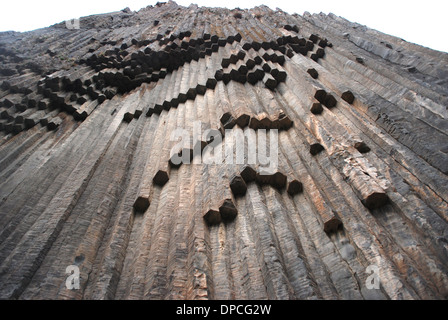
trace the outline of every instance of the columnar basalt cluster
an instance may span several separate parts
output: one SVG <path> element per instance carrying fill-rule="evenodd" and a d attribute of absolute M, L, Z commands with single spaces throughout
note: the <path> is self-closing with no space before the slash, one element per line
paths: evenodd
<path fill-rule="evenodd" d="M 331 14 L 290 14 L 262 6 L 247 10 L 180 6 L 172 1 L 134 11 L 128 10 L 80 18 L 80 29 L 68 29 L 64 23 L 26 33 L 2 32 L 0 40 L 0 298 L 9 299 L 448 299 L 448 54 L 427 49 L 381 33 Z M 230 150 L 230 156 L 244 155 L 243 163 L 210 162 L 206 150 L 213 145 L 224 148 L 236 137 L 245 137 Z M 171 139 L 177 129 L 194 134 L 197 125 L 220 135 L 222 141 L 192 134 L 186 146 Z M 255 163 L 247 161 L 249 149 L 256 154 L 277 155 L 277 166 L 266 174 L 262 155 Z M 80 288 L 72 291 L 66 284 L 68 266 L 80 268 Z M 368 289 L 369 265 L 379 269 L 380 289 Z M 265 139 L 265 144 L 253 143 Z"/>

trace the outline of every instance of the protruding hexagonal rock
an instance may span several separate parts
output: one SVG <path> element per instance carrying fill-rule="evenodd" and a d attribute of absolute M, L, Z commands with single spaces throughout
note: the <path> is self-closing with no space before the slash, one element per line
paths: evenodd
<path fill-rule="evenodd" d="M 252 47 L 255 51 L 259 51 L 261 48 L 261 44 L 258 42 L 254 41 L 253 43 L 252 41 Z"/>
<path fill-rule="evenodd" d="M 154 111 L 153 113 L 159 114 L 160 116 L 160 114 L 164 109 L 163 104 L 155 104 L 153 109 Z"/>
<path fill-rule="evenodd" d="M 219 50 L 219 45 L 215 43 L 212 43 L 211 48 L 212 52 L 218 52 Z"/>
<path fill-rule="evenodd" d="M 263 112 L 258 115 L 259 124 L 259 128 L 262 129 L 270 129 L 271 127 L 272 122 L 269 116 L 266 112 Z"/>
<path fill-rule="evenodd" d="M 270 40 L 271 49 L 273 49 L 275 51 L 279 49 L 279 45 L 277 41 L 273 40 L 271 42 Z"/>
<path fill-rule="evenodd" d="M 57 117 L 56 117 L 52 119 L 48 122 L 47 127 L 49 131 L 55 130 L 62 124 L 63 120 L 61 118 Z"/>
<path fill-rule="evenodd" d="M 231 76 L 230 73 L 223 73 L 222 78 L 222 80 L 224 84 L 228 84 L 231 80 Z"/>
<path fill-rule="evenodd" d="M 270 73 L 272 69 L 270 65 L 268 63 L 264 63 L 262 66 L 263 71 L 266 73 Z"/>
<path fill-rule="evenodd" d="M 147 117 L 151 117 L 154 112 L 154 108 L 149 108 L 146 114 Z"/>
<path fill-rule="evenodd" d="M 3 119 L 7 119 L 11 117 L 11 115 L 7 112 L 9 111 L 4 110 L 0 112 L 0 118 Z"/>
<path fill-rule="evenodd" d="M 174 108 L 177 108 L 179 104 L 179 99 L 177 98 L 173 98 L 170 102 L 170 106 Z"/>
<path fill-rule="evenodd" d="M 44 110 L 49 107 L 49 102 L 48 102 L 43 99 L 39 101 L 38 104 L 38 110 Z"/>
<path fill-rule="evenodd" d="M 281 71 L 277 69 L 272 69 L 271 72 L 271 74 L 278 83 L 285 82 L 287 75 L 285 71 Z"/>
<path fill-rule="evenodd" d="M 227 43 L 227 39 L 220 39 L 218 40 L 218 44 L 221 48 L 222 47 L 226 46 Z"/>
<path fill-rule="evenodd" d="M 203 215 L 203 219 L 206 221 L 207 225 L 211 226 L 219 224 L 222 220 L 221 219 L 221 215 L 219 211 L 214 209 L 210 209 Z"/>
<path fill-rule="evenodd" d="M 313 61 L 318 62 L 319 58 L 319 57 L 316 53 L 312 53 L 310 57 Z"/>
<path fill-rule="evenodd" d="M 81 96 L 79 97 L 78 97 L 76 102 L 81 105 L 85 103 L 86 101 L 87 103 L 87 100 L 85 96 Z"/>
<path fill-rule="evenodd" d="M 323 48 L 319 48 L 316 50 L 316 54 L 318 58 L 323 58 L 325 55 L 325 50 Z"/>
<path fill-rule="evenodd" d="M 151 74 L 151 78 L 150 78 L 151 80 L 149 81 L 156 82 L 160 79 L 158 78 L 160 78 L 158 73 L 155 72 Z"/>
<path fill-rule="evenodd" d="M 222 69 L 220 69 L 216 71 L 215 74 L 215 79 L 218 81 L 222 81 L 223 79 L 223 77 L 224 73 Z"/>
<path fill-rule="evenodd" d="M 316 100 L 323 104 L 325 103 L 327 95 L 327 93 L 326 91 L 322 89 L 319 89 L 315 91 L 314 98 L 316 98 Z"/>
<path fill-rule="evenodd" d="M 257 83 L 258 81 L 258 79 L 255 73 L 255 71 L 253 72 L 249 72 L 247 75 L 247 82 L 248 82 L 253 85 Z"/>
<path fill-rule="evenodd" d="M 280 130 L 287 130 L 292 127 L 293 123 L 293 121 L 285 114 L 283 110 L 279 110 L 279 111 L 273 122 L 273 126 L 279 129 Z"/>
<path fill-rule="evenodd" d="M 242 75 L 246 75 L 247 74 L 249 69 L 247 65 L 242 64 L 238 69 L 238 72 L 242 74 Z"/>
<path fill-rule="evenodd" d="M 240 78 L 243 76 L 238 70 L 234 69 L 233 68 L 230 72 L 230 76 L 231 80 L 233 80 L 239 82 L 240 82 Z"/>
<path fill-rule="evenodd" d="M 328 44 L 328 40 L 326 39 L 322 39 L 318 41 L 318 45 L 323 48 L 325 48 Z"/>
<path fill-rule="evenodd" d="M 268 89 L 273 90 L 277 87 L 278 83 L 271 74 L 266 74 L 263 79 L 263 82 Z"/>
<path fill-rule="evenodd" d="M 301 182 L 297 180 L 293 180 L 288 183 L 287 191 L 290 196 L 294 196 L 302 192 L 303 190 L 303 186 Z"/>
<path fill-rule="evenodd" d="M 256 64 L 255 60 L 251 59 L 248 59 L 246 62 L 246 66 L 248 70 L 252 70 L 256 65 Z"/>
<path fill-rule="evenodd" d="M 241 178 L 242 177 L 246 184 L 255 181 L 256 177 L 256 173 L 257 174 L 254 168 L 253 168 L 249 165 L 245 165 L 241 171 L 240 174 Z"/>
<path fill-rule="evenodd" d="M 196 48 L 197 40 L 195 39 L 190 39 L 188 43 L 189 46 L 194 48 L 195 46 Z"/>
<path fill-rule="evenodd" d="M 307 73 L 311 75 L 310 76 L 314 79 L 317 79 L 318 77 L 318 72 L 313 68 L 311 68 L 307 70 Z"/>
<path fill-rule="evenodd" d="M 233 128 L 235 124 L 235 120 L 230 112 L 226 112 L 221 116 L 220 121 L 221 123 L 224 128 L 225 129 L 229 129 Z"/>
<path fill-rule="evenodd" d="M 280 55 L 279 57 L 278 55 L 277 62 L 280 66 L 283 66 L 286 60 L 284 55 Z M 281 47 L 280 50 L 286 52 L 286 48 L 285 50 L 284 47 Z"/>
<path fill-rule="evenodd" d="M 209 78 L 206 83 L 206 87 L 209 89 L 214 89 L 216 87 L 217 81 L 217 80 L 213 78 Z"/>
<path fill-rule="evenodd" d="M 252 48 L 252 44 L 248 42 L 246 42 L 246 44 L 245 42 L 243 46 L 242 46 L 244 50 L 248 50 L 247 51 L 251 49 Z"/>
<path fill-rule="evenodd" d="M 29 129 L 33 127 L 37 124 L 35 120 L 34 119 L 26 118 L 24 121 L 25 128 Z M 0 130 L 1 132 L 1 128 Z"/>
<path fill-rule="evenodd" d="M 226 39 L 227 43 L 231 44 L 235 41 L 234 36 L 228 36 Z"/>
<path fill-rule="evenodd" d="M 309 38 L 313 43 L 317 43 L 319 39 L 320 39 L 318 35 L 314 34 L 311 34 Z"/>
<path fill-rule="evenodd" d="M 240 60 L 244 60 L 244 59 L 246 56 L 246 54 L 244 50 L 239 50 L 239 52 L 237 54 L 237 58 Z"/>
<path fill-rule="evenodd" d="M 299 53 L 304 56 L 306 56 L 307 55 L 309 50 L 308 50 L 306 46 L 304 46 L 297 44 L 292 44 L 290 45 L 294 52 Z"/>
<path fill-rule="evenodd" d="M 39 123 L 42 124 L 40 125 L 44 127 L 48 125 L 48 118 L 46 117 L 42 118 L 39 120 Z M 5 125 L 6 127 L 6 124 Z"/>
<path fill-rule="evenodd" d="M 352 92 L 348 90 L 342 93 L 341 98 L 345 101 L 350 104 L 353 104 L 355 98 Z"/>
<path fill-rule="evenodd" d="M 369 209 L 376 209 L 381 207 L 385 205 L 389 202 L 389 198 L 385 192 L 373 192 L 363 199 L 361 201 L 364 205 L 366 207 Z"/>
<path fill-rule="evenodd" d="M 179 93 L 177 98 L 179 102 L 180 103 L 184 103 L 188 100 L 188 96 L 187 93 L 186 93 L 180 92 L 182 93 Z"/>
<path fill-rule="evenodd" d="M 240 42 L 242 39 L 242 37 L 240 33 L 238 33 L 234 36 L 234 40 L 238 42 Z"/>
<path fill-rule="evenodd" d="M 220 38 L 216 35 L 212 35 L 210 39 L 212 43 L 218 43 L 219 39 Z"/>
<path fill-rule="evenodd" d="M 197 93 L 196 88 L 190 88 L 187 92 L 187 99 L 194 100 L 196 97 Z"/>
<path fill-rule="evenodd" d="M 370 147 L 369 147 L 364 143 L 366 142 L 360 141 L 359 141 L 355 143 L 354 147 L 361 153 L 366 153 L 370 151 L 371 151 Z"/>
<path fill-rule="evenodd" d="M 313 154 L 313 156 L 318 154 L 319 153 L 324 150 L 324 147 L 319 143 L 314 143 L 310 145 L 310 152 L 312 156 Z"/>
<path fill-rule="evenodd" d="M 260 123 L 257 116 L 254 116 L 250 118 L 249 123 L 249 128 L 253 129 L 254 130 L 258 130 L 260 127 Z"/>
<path fill-rule="evenodd" d="M 262 55 L 264 56 L 262 56 L 265 61 L 271 61 L 271 55 L 270 54 L 266 52 L 266 53 Z"/>
<path fill-rule="evenodd" d="M 255 60 L 256 65 L 261 65 L 263 63 L 263 59 L 259 56 L 258 55 L 254 57 L 254 62 Z"/>
<path fill-rule="evenodd" d="M 136 212 L 140 212 L 141 213 L 145 212 L 150 205 L 150 201 L 148 197 L 143 197 L 141 196 L 137 198 L 133 206 Z"/>
<path fill-rule="evenodd" d="M 231 58 L 223 58 L 221 64 L 222 67 L 225 68 L 229 67 L 229 66 L 231 63 Z M 235 57 L 236 59 L 236 56 Z"/>
<path fill-rule="evenodd" d="M 24 117 L 20 115 L 17 115 L 15 118 L 15 123 L 24 123 Z"/>
<path fill-rule="evenodd" d="M 225 112 L 221 115 L 220 120 L 221 123 L 224 124 L 231 120 L 233 118 L 231 112 L 227 111 L 228 112 Z"/>
<path fill-rule="evenodd" d="M 261 48 L 264 48 L 262 49 L 267 50 L 271 48 L 271 43 L 267 41 L 265 41 L 261 43 Z"/>
<path fill-rule="evenodd" d="M 265 74 L 265 73 L 262 69 L 258 68 L 257 68 L 253 71 L 248 73 L 247 76 L 247 80 L 250 84 L 254 85 L 255 84 L 259 81 L 262 80 Z"/>
<path fill-rule="evenodd" d="M 333 95 L 329 94 L 328 93 L 323 104 L 328 108 L 332 108 L 336 106 L 337 105 L 337 101 L 335 97 Z"/>
<path fill-rule="evenodd" d="M 136 109 L 133 115 L 133 116 L 135 119 L 139 119 L 139 118 L 141 115 L 142 114 L 142 110 L 138 109 Z"/>
<path fill-rule="evenodd" d="M 273 178 L 273 174 L 261 171 L 256 172 L 256 176 L 255 180 L 257 184 L 261 186 L 266 185 L 272 185 Z"/>
<path fill-rule="evenodd" d="M 250 117 L 248 114 L 242 114 L 235 120 L 235 124 L 239 126 L 240 128 L 244 128 L 248 126 L 249 125 Z"/>
<path fill-rule="evenodd" d="M 237 175 L 234 175 L 230 182 L 230 187 L 235 197 L 239 196 L 243 196 L 245 195 L 247 191 L 247 187 L 246 183 L 242 177 Z"/>
<path fill-rule="evenodd" d="M 232 199 L 225 199 L 219 208 L 219 213 L 220 211 L 222 221 L 229 222 L 233 221 L 236 217 L 238 213 L 237 209 Z"/>
<path fill-rule="evenodd" d="M 204 95 L 206 93 L 207 87 L 204 85 L 198 84 L 196 87 L 196 93 L 199 95 Z"/>
<path fill-rule="evenodd" d="M 281 36 L 283 37 L 278 37 L 276 41 L 277 41 L 277 43 L 280 47 L 281 48 L 283 47 L 284 49 L 284 46 L 288 43 L 289 39 L 288 41 L 286 36 Z"/>
<path fill-rule="evenodd" d="M 210 47 L 207 47 L 205 50 L 204 58 L 206 56 L 210 56 L 212 54 L 213 50 L 211 47 L 211 43 L 210 42 Z M 208 41 L 207 44 L 208 46 Z"/>
<path fill-rule="evenodd" d="M 245 75 L 241 75 L 236 81 L 242 84 L 245 84 L 247 81 L 247 76 Z"/>
<path fill-rule="evenodd" d="M 13 130 L 14 123 L 12 122 L 8 123 L 3 123 L 3 126 L 2 130 L 4 130 L 7 134 L 12 132 Z"/>
<path fill-rule="evenodd" d="M 313 103 L 312 107 L 310 109 L 311 113 L 315 114 L 316 115 L 321 114 L 323 112 L 323 108 L 321 104 L 322 103 L 317 102 L 315 103 Z"/>
<path fill-rule="evenodd" d="M 306 41 L 304 45 L 305 49 L 308 51 L 312 51 L 314 48 L 314 43 L 311 41 Z"/>
<path fill-rule="evenodd" d="M 163 186 L 168 182 L 169 178 L 169 176 L 167 172 L 162 170 L 158 170 L 158 171 L 155 175 L 153 179 L 153 183 L 157 185 L 162 187 Z"/>
<path fill-rule="evenodd" d="M 334 232 L 336 232 L 342 225 L 342 221 L 333 213 L 332 213 L 323 221 L 324 225 L 324 232 L 328 234 Z"/>
<path fill-rule="evenodd" d="M 277 189 L 277 190 L 281 190 L 286 187 L 287 181 L 287 176 L 280 172 L 277 172 L 273 174 L 271 180 L 271 186 Z"/>
<path fill-rule="evenodd" d="M 20 123 L 15 123 L 12 128 L 12 132 L 15 134 L 17 134 L 24 130 L 25 128 L 24 124 Z"/>
<path fill-rule="evenodd" d="M 188 49 L 189 44 L 187 43 L 189 42 L 183 41 L 180 43 L 180 47 L 185 50 Z"/>

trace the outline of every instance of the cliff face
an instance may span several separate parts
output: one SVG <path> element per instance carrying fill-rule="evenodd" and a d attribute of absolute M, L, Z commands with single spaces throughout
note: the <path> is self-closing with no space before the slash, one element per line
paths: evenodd
<path fill-rule="evenodd" d="M 0 298 L 28 299 L 448 299 L 448 55 L 405 42 L 332 15 L 293 15 L 260 7 L 245 11 L 180 6 L 171 1 L 134 12 L 126 11 L 81 18 L 78 30 L 63 23 L 27 33 L 0 33 L 0 139 Z M 247 151 L 244 163 L 205 164 L 207 147 L 225 145 L 239 134 L 247 140 L 236 145 L 236 150 L 251 149 L 259 156 L 264 146 L 249 138 L 262 138 L 266 128 L 271 162 L 278 155 L 273 171 L 263 175 L 260 160 L 249 164 Z M 190 133 L 197 127 L 223 133 L 222 142 L 192 137 L 181 147 L 171 137 L 178 128 Z M 80 268 L 80 288 L 67 288 L 68 266 Z M 201 163 L 175 163 L 177 152 L 188 160 Z"/>

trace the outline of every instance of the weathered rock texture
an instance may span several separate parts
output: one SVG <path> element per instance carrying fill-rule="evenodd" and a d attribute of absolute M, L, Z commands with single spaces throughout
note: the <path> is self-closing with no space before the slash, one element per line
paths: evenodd
<path fill-rule="evenodd" d="M 82 18 L 79 30 L 68 30 L 64 23 L 26 33 L 0 33 L 1 84 L 0 106 L 0 298 L 39 299 L 448 299 L 448 55 L 415 45 L 331 15 L 291 15 L 262 6 L 247 11 L 179 6 L 171 1 L 134 12 L 130 10 Z M 177 128 L 192 130 L 194 121 L 201 121 L 203 128 L 238 131 L 257 136 L 260 129 L 279 129 L 279 169 L 274 175 L 261 176 L 257 165 L 231 165 L 179 164 L 171 152 L 170 134 Z M 65 284 L 68 265 L 80 266 L 80 290 L 68 290 Z M 378 266 L 381 284 L 380 290 L 367 290 L 367 266 Z M 195 147 L 203 148 L 212 141 L 193 141 L 190 148 L 180 148 L 177 155 L 190 158 Z"/>

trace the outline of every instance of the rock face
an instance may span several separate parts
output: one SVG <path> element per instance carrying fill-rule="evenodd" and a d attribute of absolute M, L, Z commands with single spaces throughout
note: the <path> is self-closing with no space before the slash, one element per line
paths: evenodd
<path fill-rule="evenodd" d="M 130 10 L 81 18 L 78 30 L 63 23 L 27 33 L 0 32 L 0 298 L 7 299 L 448 299 L 448 54 L 417 46 L 332 15 L 291 15 L 262 6 L 249 10 L 182 7 L 169 1 L 134 12 Z M 205 151 L 222 146 L 238 135 L 246 138 L 229 155 L 250 149 L 258 155 L 263 148 L 277 153 L 278 163 L 272 172 L 266 173 L 259 162 L 205 164 L 213 155 Z M 215 134 L 191 139 L 181 146 L 171 137 L 177 128 L 192 132 L 197 124 Z M 68 267 L 80 269 L 79 288 L 67 287 Z M 247 143 L 249 137 L 260 137 L 268 129 L 266 145 Z"/>

